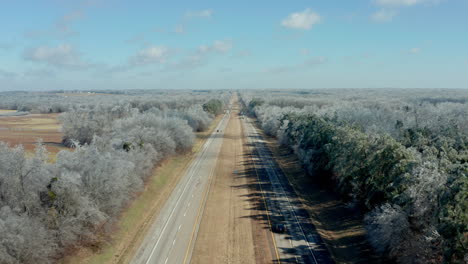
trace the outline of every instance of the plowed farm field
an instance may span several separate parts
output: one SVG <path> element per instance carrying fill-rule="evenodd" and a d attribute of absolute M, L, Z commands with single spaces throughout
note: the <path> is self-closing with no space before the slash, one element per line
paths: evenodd
<path fill-rule="evenodd" d="M 7 142 L 11 147 L 22 144 L 26 151 L 33 152 L 37 141 L 41 138 L 47 149 L 53 157 L 54 155 L 62 149 L 66 149 L 66 147 L 61 144 L 62 136 L 60 122 L 57 120 L 58 114 L 30 114 L 25 116 L 0 116 L 0 141 Z M 1 110 L 0 111 L 6 112 L 8 111 Z"/>

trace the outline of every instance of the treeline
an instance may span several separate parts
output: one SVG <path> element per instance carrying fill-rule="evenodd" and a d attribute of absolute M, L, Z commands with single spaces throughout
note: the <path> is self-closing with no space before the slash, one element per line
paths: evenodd
<path fill-rule="evenodd" d="M 282 144 L 289 146 L 299 158 L 310 175 L 319 181 L 333 187 L 345 199 L 352 201 L 366 212 L 365 224 L 370 242 L 377 252 L 400 263 L 464 263 L 467 257 L 468 228 L 468 105 L 468 92 L 448 90 L 444 92 L 421 90 L 400 90 L 369 91 L 367 96 L 362 90 L 350 91 L 332 91 L 324 95 L 292 95 L 283 91 L 284 98 L 274 94 L 267 96 L 252 92 L 244 93 L 242 97 L 246 110 L 257 116 L 264 131 L 278 138 Z M 387 99 L 386 95 L 391 95 L 393 99 Z M 447 94 L 454 96 L 447 99 Z"/>
<path fill-rule="evenodd" d="M 111 105 L 77 106 L 60 116 L 63 125 L 64 139 L 75 150 L 58 152 L 55 163 L 49 163 L 46 148 L 39 141 L 34 157 L 29 157 L 21 146 L 11 147 L 0 141 L 0 263 L 46 263 L 55 262 L 62 257 L 64 253 L 82 246 L 97 246 L 110 230 L 112 224 L 125 204 L 141 189 L 146 178 L 152 175 L 153 168 L 163 160 L 174 154 L 190 151 L 194 141 L 194 131 L 206 130 L 214 116 L 204 111 L 201 104 L 189 104 L 189 99 L 181 109 L 160 109 L 153 107 L 144 111 L 132 107 L 132 103 Z M 229 93 L 222 93 L 219 98 L 228 101 Z M 208 95 L 203 102 L 210 101 Z"/>
<path fill-rule="evenodd" d="M 228 99 L 225 95 L 230 92 L 214 90 L 204 92 L 180 90 L 175 91 L 171 90 L 116 90 L 118 91 L 109 90 L 107 91 L 92 91 L 79 93 L 75 91 L 35 92 L 0 92 L 0 109 L 16 110 L 20 112 L 43 113 L 63 113 L 74 109 L 78 107 L 85 108 L 91 108 L 97 106 L 109 106 L 129 104 L 132 108 L 136 108 L 141 111 L 145 111 L 152 108 L 165 109 L 182 109 L 196 105 L 203 105 L 211 99 L 217 99 L 226 105 Z"/>
<path fill-rule="evenodd" d="M 126 105 L 106 106 L 99 105 L 91 108 L 78 108 L 62 114 L 58 117 L 62 124 L 62 130 L 64 134 L 64 143 L 69 146 L 74 139 L 81 144 L 91 143 L 95 135 L 101 136 L 107 134 L 112 134 L 112 132 L 122 130 L 122 128 L 117 126 L 125 123 L 130 123 L 137 119 L 144 117 L 156 119 L 177 119 L 184 120 L 191 128 L 194 132 L 204 131 L 208 128 L 213 119 L 214 115 L 203 110 L 200 105 L 195 105 L 179 110 L 171 109 L 161 110 L 154 107 L 141 112 L 138 108 L 132 108 L 131 104 L 124 104 Z M 119 120 L 119 122 L 114 121 Z"/>
<path fill-rule="evenodd" d="M 217 99 L 212 99 L 207 102 L 208 103 L 203 104 L 203 110 L 210 113 L 214 115 L 218 115 L 222 113 L 223 111 L 223 105 L 224 105 L 222 101 Z"/>

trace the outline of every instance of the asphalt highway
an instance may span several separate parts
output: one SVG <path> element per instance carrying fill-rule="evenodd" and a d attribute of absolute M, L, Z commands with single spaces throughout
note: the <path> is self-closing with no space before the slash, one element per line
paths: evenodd
<path fill-rule="evenodd" d="M 315 264 L 320 263 L 334 263 L 322 240 L 311 223 L 307 211 L 302 208 L 301 204 L 286 177 L 275 162 L 269 150 L 264 141 L 262 134 L 258 132 L 250 118 L 244 117 L 244 134 L 246 135 L 248 144 L 253 156 L 253 161 L 262 195 L 266 204 L 270 228 L 279 223 L 286 225 L 286 233 L 280 233 L 274 232 L 274 243 L 276 247 L 276 253 L 278 257 L 277 263 L 311 263 Z"/>
<path fill-rule="evenodd" d="M 193 160 L 163 207 L 131 262 L 141 264 L 184 264 L 190 262 L 205 204 L 210 188 L 224 135 L 224 131 L 231 115 L 229 109 Z M 261 193 L 265 203 L 270 228 L 279 223 L 284 224 L 287 229 L 285 233 L 272 233 L 274 249 L 278 258 L 275 263 L 326 263 L 334 263 L 320 237 L 311 223 L 307 211 L 303 209 L 300 202 L 285 176 L 274 160 L 260 133 L 256 129 L 251 119 L 246 117 L 242 120 L 248 148 L 252 154 L 252 159 Z"/>
<path fill-rule="evenodd" d="M 173 264 L 190 263 L 191 256 L 196 238 L 201 217 L 203 213 L 204 206 L 217 161 L 218 155 L 223 139 L 223 133 L 229 118 L 229 110 L 219 123 L 189 166 L 185 174 L 177 185 L 156 219 L 134 257 L 131 263 L 146 264 L 152 263 L 157 264 Z"/>

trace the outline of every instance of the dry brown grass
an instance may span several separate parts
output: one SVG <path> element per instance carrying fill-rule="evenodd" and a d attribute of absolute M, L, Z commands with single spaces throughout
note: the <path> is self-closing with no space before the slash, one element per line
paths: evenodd
<path fill-rule="evenodd" d="M 18 112 L 15 110 L 8 110 L 0 109 L 0 114 L 4 114 L 9 113 Z"/>
<path fill-rule="evenodd" d="M 37 141 L 41 138 L 51 155 L 51 160 L 55 159 L 55 154 L 62 150 L 67 148 L 62 145 L 61 142 L 63 134 L 60 131 L 61 126 L 57 119 L 58 114 L 32 114 L 24 116 L 0 116 L 0 141 L 7 142 L 10 146 L 23 145 L 24 149 L 29 153 L 33 152 Z"/>

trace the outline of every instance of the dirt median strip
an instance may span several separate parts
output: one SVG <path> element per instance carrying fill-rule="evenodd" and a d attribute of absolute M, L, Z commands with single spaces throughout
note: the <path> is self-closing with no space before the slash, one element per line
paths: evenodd
<path fill-rule="evenodd" d="M 259 195 L 251 187 L 256 184 L 252 177 L 250 169 L 244 144 L 242 129 L 237 108 L 232 113 L 224 135 L 224 139 L 215 171 L 215 178 L 209 194 L 192 257 L 192 263 L 272 263 L 272 258 L 270 252 L 263 222 L 256 220 L 257 214 L 259 214 L 255 196 Z"/>

